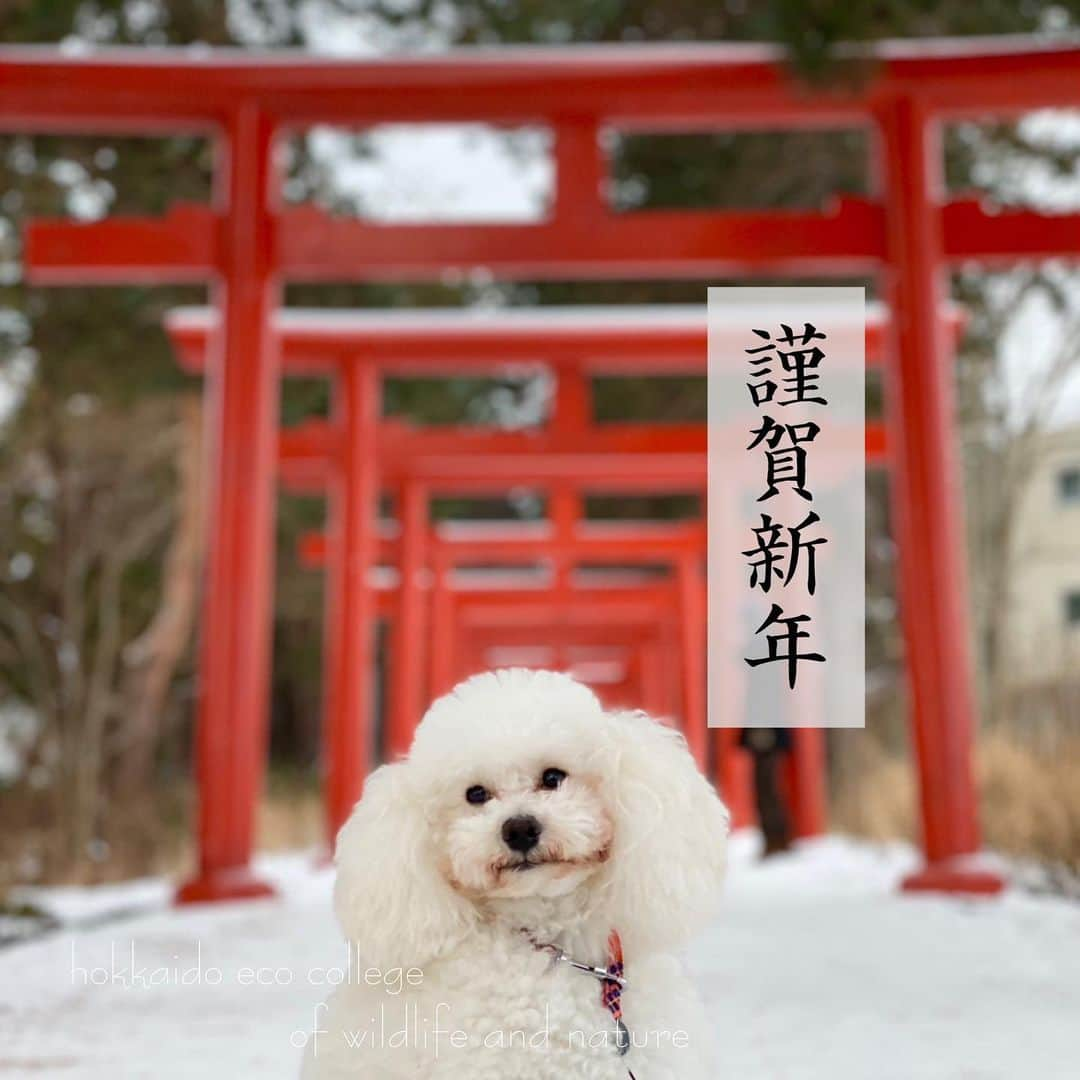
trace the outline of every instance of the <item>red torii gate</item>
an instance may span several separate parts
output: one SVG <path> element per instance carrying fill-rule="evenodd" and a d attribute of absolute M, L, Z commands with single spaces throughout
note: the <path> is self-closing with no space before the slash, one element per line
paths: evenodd
<path fill-rule="evenodd" d="M 558 567 L 548 600 L 539 599 L 535 585 L 524 589 L 507 582 L 474 595 L 472 607 L 487 608 L 491 629 L 529 628 L 528 636 L 535 645 L 544 635 L 557 644 L 562 620 L 572 619 L 575 601 L 586 611 L 585 622 L 603 622 L 597 641 L 613 637 L 612 629 L 637 619 L 661 628 L 670 626 L 669 650 L 679 658 L 665 678 L 655 646 L 638 657 L 644 669 L 641 703 L 660 716 L 679 716 L 688 744 L 704 769 L 710 765 L 704 700 L 706 624 L 703 553 L 685 540 L 652 535 L 651 522 L 604 535 L 554 538 L 523 542 L 511 536 L 468 541 L 463 539 L 427 546 L 434 571 L 430 642 L 430 697 L 443 693 L 468 672 L 461 666 L 459 595 L 447 582 L 457 562 L 476 557 L 495 564 L 542 552 Z M 502 494 L 511 478 L 530 490 L 549 488 L 563 527 L 553 531 L 566 534 L 566 515 L 558 512 L 558 501 L 572 505 L 569 524 L 585 521 L 567 478 L 573 477 L 599 492 L 646 494 L 704 488 L 705 454 L 580 454 L 563 456 L 553 453 L 546 459 L 521 454 L 502 461 L 503 469 L 490 469 L 491 454 L 416 469 L 416 491 L 429 495 Z M 784 772 L 790 795 L 794 834 L 799 838 L 819 835 L 825 828 L 825 737 L 821 728 L 800 726 L 793 732 L 794 748 Z M 714 728 L 712 767 L 738 827 L 754 822 L 748 761 L 736 749 L 736 728 Z M 576 562 L 605 556 L 622 564 L 671 562 L 674 576 L 665 585 L 627 582 L 586 593 L 572 587 L 562 574 Z M 391 690 L 391 746 L 400 746 L 417 721 L 400 695 L 404 687 L 398 683 Z M 317 490 L 309 459 L 289 456 L 283 445 L 283 478 L 303 490 Z M 382 614 L 397 616 L 396 652 L 407 639 L 401 614 L 422 590 L 398 585 L 397 608 L 381 607 Z M 352 804 L 330 795 L 329 832 L 332 837 Z M 355 731 L 358 719 L 334 708 L 329 727 Z M 325 536 L 305 537 L 308 558 L 328 550 Z M 867 431 L 867 455 L 879 459 L 873 431 Z M 348 559 L 348 553 L 336 545 L 331 567 Z M 358 788 L 363 777 L 359 761 L 352 761 L 352 776 Z M 411 672 L 413 690 L 422 689 L 415 670 Z M 392 671 L 402 670 L 392 652 Z M 405 527 L 400 550 L 409 546 Z M 620 603 L 632 605 L 630 610 L 615 610 Z"/>
<path fill-rule="evenodd" d="M 632 569 L 637 564 L 650 565 L 688 550 L 704 557 L 702 530 L 677 530 L 661 537 L 655 556 L 646 545 L 649 523 L 629 523 L 603 536 L 583 535 L 562 544 L 515 525 L 486 530 L 485 537 L 461 538 L 440 528 L 432 530 L 427 540 L 431 562 L 443 572 L 422 590 L 429 595 L 443 594 L 453 603 L 449 618 L 435 619 L 427 662 L 413 673 L 422 686 L 431 680 L 441 693 L 467 673 L 462 666 L 473 644 L 461 637 L 458 631 L 503 628 L 515 631 L 515 642 L 562 651 L 567 645 L 567 636 L 582 644 L 602 645 L 617 640 L 631 618 L 635 624 L 634 634 L 640 643 L 643 629 L 674 638 L 680 621 L 677 580 L 671 575 L 657 579 L 655 575 Z M 534 561 L 542 557 L 575 562 L 604 556 L 621 564 L 620 572 L 583 570 L 567 588 Z M 378 614 L 392 622 L 397 618 L 403 592 L 401 582 L 382 565 L 369 579 L 378 596 Z M 664 685 L 657 716 L 676 720 L 687 726 L 678 664 L 669 663 L 670 670 L 660 677 Z M 326 567 L 333 546 L 321 532 L 304 535 L 300 544 L 301 562 L 312 568 Z M 704 716 L 688 734 L 703 762 L 706 754 Z M 397 542 L 382 542 L 392 567 Z"/>
<path fill-rule="evenodd" d="M 980 847 L 969 751 L 973 724 L 949 368 L 937 313 L 947 261 L 993 262 L 1072 255 L 1080 248 L 1080 214 L 992 213 L 969 199 L 944 205 L 940 135 L 942 119 L 1075 104 L 1080 49 L 1011 40 L 970 40 L 880 45 L 871 79 L 863 86 L 810 94 L 785 71 L 780 52 L 768 47 L 703 46 L 504 50 L 363 63 L 283 56 L 116 52 L 73 58 L 56 50 L 0 49 L 0 123 L 19 131 L 143 132 L 208 131 L 218 142 L 216 206 L 175 211 L 163 220 L 121 219 L 92 224 L 40 223 L 27 232 L 26 266 L 35 283 L 214 281 L 222 310 L 221 363 L 213 380 L 211 539 L 202 625 L 199 760 L 224 760 L 236 783 L 202 798 L 200 869 L 182 899 L 260 895 L 269 890 L 250 873 L 254 798 L 260 782 L 265 737 L 277 362 L 269 321 L 283 280 L 428 278 L 450 267 L 482 265 L 503 276 L 584 277 L 786 273 L 804 276 L 881 275 L 896 322 L 896 362 L 889 366 L 889 399 L 898 438 L 894 484 L 900 559 L 900 597 L 908 647 L 914 739 L 921 779 L 927 871 L 908 881 L 912 887 L 993 890 L 998 880 L 973 872 L 962 858 Z M 537 225 L 387 226 L 331 218 L 310 207 L 280 211 L 273 142 L 281 131 L 317 123 L 370 124 L 390 121 L 546 122 L 555 132 L 556 192 L 550 219 Z M 878 134 L 882 202 L 840 201 L 829 213 L 656 212 L 614 215 L 603 203 L 601 125 L 644 130 L 824 124 L 870 124 Z"/>
<path fill-rule="evenodd" d="M 431 647 L 426 668 L 434 693 L 441 693 L 470 671 L 467 657 L 527 646 L 569 656 L 575 646 L 608 646 L 625 636 L 638 645 L 638 697 L 625 699 L 663 716 L 677 716 L 693 751 L 706 769 L 711 766 L 738 828 L 754 822 L 748 763 L 736 754 L 731 729 L 715 729 L 710 762 L 701 693 L 691 693 L 695 682 L 704 682 L 704 602 L 686 604 L 687 586 L 699 595 L 702 589 L 699 572 L 687 581 L 685 567 L 700 564 L 704 548 L 704 529 L 700 521 L 666 526 L 653 522 L 584 523 L 572 538 L 557 540 L 549 523 L 484 524 L 477 529 L 447 522 L 432 531 L 426 543 L 430 561 L 437 569 L 432 585 Z M 453 588 L 447 581 L 454 567 L 477 560 L 491 566 L 541 557 L 573 563 L 607 559 L 622 565 L 668 563 L 675 572 L 663 582 L 637 579 L 631 574 L 582 581 L 577 588 L 559 589 L 555 582 L 539 582 L 534 571 L 515 575 L 467 573 Z M 800 838 L 821 834 L 825 825 L 824 732 L 814 727 L 795 729 L 794 752 L 787 768 L 794 834 Z M 309 533 L 300 540 L 300 559 L 305 565 L 322 568 L 340 556 L 323 533 Z M 405 596 L 400 579 L 395 586 L 385 581 L 378 586 L 380 615 L 398 621 Z M 403 538 L 382 536 L 379 547 L 380 561 L 393 565 Z M 387 741 L 392 748 L 401 718 L 398 702 L 391 701 Z M 657 644 L 667 638 L 667 661 L 658 666 Z M 355 724 L 355 718 L 330 716 L 327 724 Z M 333 802 L 328 807 L 331 837 L 336 833 Z"/>
<path fill-rule="evenodd" d="M 391 657 L 389 748 L 393 755 L 407 748 L 414 727 L 428 699 L 424 696 L 423 665 L 402 667 L 402 659 L 430 635 L 430 694 L 448 691 L 456 669 L 448 576 L 459 559 L 484 557 L 496 563 L 536 556 L 541 549 L 557 566 L 557 595 L 568 601 L 572 593 L 565 572 L 578 559 L 603 557 L 631 563 L 670 557 L 672 538 L 639 530 L 573 535 L 582 519 L 580 498 L 575 486 L 612 493 L 704 492 L 707 476 L 704 449 L 694 453 L 598 452 L 580 444 L 572 452 L 561 452 L 551 442 L 530 448 L 528 435 L 508 446 L 498 432 L 488 436 L 499 452 L 481 452 L 485 436 L 476 432 L 477 438 L 463 437 L 473 452 L 455 457 L 411 455 L 391 475 L 408 477 L 403 485 L 393 480 L 388 486 L 400 494 L 400 536 L 389 554 L 398 556 L 399 579 Z M 465 539 L 434 545 L 428 542 L 428 508 L 431 497 L 506 493 L 511 486 L 550 494 L 555 535 L 539 539 L 505 537 L 500 549 L 487 540 Z M 350 485 L 336 455 L 303 445 L 319 440 L 300 439 L 297 451 L 286 433 L 282 441 L 282 470 L 285 483 L 300 490 L 324 491 L 334 476 L 347 491 Z M 327 720 L 331 768 L 341 740 L 333 736 L 338 729 L 371 731 L 370 659 L 344 658 L 334 630 L 342 620 L 332 619 L 329 626 L 328 656 L 343 669 L 330 685 L 350 677 L 368 684 L 364 713 L 351 712 L 335 698 Z M 333 837 L 359 793 L 368 757 L 363 753 L 341 762 L 343 790 L 328 806 L 328 831 Z M 355 575 L 344 581 L 340 570 L 357 556 L 340 534 L 329 542 L 331 581 L 342 581 L 343 592 L 366 588 Z M 687 739 L 704 765 L 706 741 L 704 700 L 687 704 L 686 723 Z M 434 573 L 430 615 L 423 608 L 420 570 L 429 565 Z M 704 693 L 704 621 L 700 622 L 702 649 L 689 658 L 701 660 L 695 676 L 687 680 L 688 693 L 699 682 Z M 444 445 L 452 445 L 453 435 L 435 434 Z M 677 544 L 680 556 L 689 550 L 684 539 Z M 515 597 L 504 591 L 501 602 L 514 602 Z M 349 607 L 348 595 L 336 599 Z"/>
<path fill-rule="evenodd" d="M 572 530 L 581 516 L 580 498 L 557 481 L 571 478 L 600 489 L 645 492 L 692 489 L 704 495 L 707 431 L 704 424 L 591 423 L 591 375 L 638 373 L 705 373 L 707 337 L 703 310 L 673 306 L 497 312 L 284 310 L 274 320 L 286 374 L 333 376 L 341 398 L 336 422 L 310 421 L 281 433 L 280 452 L 285 482 L 330 495 L 332 523 L 358 518 L 349 504 L 372 497 L 366 479 L 372 455 L 350 450 L 372 438 L 384 485 L 398 495 L 402 564 L 391 655 L 389 746 L 392 755 L 404 751 L 426 699 L 416 671 L 401 662 L 425 637 L 417 580 L 424 556 L 428 498 L 433 494 L 503 493 L 509 485 L 551 488 L 557 517 Z M 464 427 L 411 429 L 399 422 L 383 422 L 373 437 L 368 423 L 354 424 L 340 387 L 367 365 L 379 374 L 369 388 L 377 398 L 382 374 L 499 370 L 512 362 L 554 369 L 553 409 L 542 427 L 513 432 Z M 371 730 L 371 663 L 340 644 L 370 605 L 364 578 L 343 568 L 372 564 L 370 529 L 344 536 L 333 526 L 330 540 L 327 692 L 328 830 L 332 839 L 358 796 L 369 757 L 355 734 Z M 677 561 L 683 640 L 684 723 L 691 746 L 705 765 L 704 653 L 687 645 L 697 623 L 704 638 L 704 578 L 684 552 Z M 179 309 L 165 323 L 184 367 L 202 373 L 215 319 L 207 309 Z M 716 774 L 727 798 L 734 800 L 744 823 L 746 772 L 734 759 L 733 731 L 718 732 L 724 755 Z M 796 785 L 809 801 L 796 811 L 801 836 L 821 830 L 821 778 Z M 666 557 L 656 533 L 622 533 L 608 555 Z M 886 328 L 880 307 L 872 306 L 865 330 L 867 364 L 881 363 Z M 432 688 L 445 691 L 454 648 L 444 623 L 438 619 L 431 654 L 444 662 Z M 869 461 L 881 462 L 886 450 L 883 426 L 869 424 L 864 439 Z M 803 738 L 797 773 L 820 772 L 824 755 Z M 728 329 L 733 356 L 742 347 L 735 326 Z M 567 546 L 551 536 L 542 541 L 553 554 Z M 945 316 L 953 332 L 960 326 L 956 311 Z M 581 555 L 601 549 L 582 542 Z M 507 544 L 519 554 L 530 545 Z"/>

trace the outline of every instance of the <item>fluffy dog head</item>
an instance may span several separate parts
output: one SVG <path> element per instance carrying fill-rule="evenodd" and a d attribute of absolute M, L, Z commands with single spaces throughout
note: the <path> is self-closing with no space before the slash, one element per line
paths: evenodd
<path fill-rule="evenodd" d="M 408 760 L 380 768 L 369 778 L 364 795 L 338 837 L 335 907 L 345 932 L 370 962 L 381 966 L 422 965 L 454 948 L 483 913 L 520 901 L 578 897 L 581 910 L 600 911 L 632 950 L 660 948 L 684 939 L 712 910 L 723 874 L 727 813 L 709 784 L 698 771 L 679 734 L 639 713 L 606 713 L 592 692 L 566 675 L 515 669 L 474 676 L 433 704 L 419 727 Z"/>

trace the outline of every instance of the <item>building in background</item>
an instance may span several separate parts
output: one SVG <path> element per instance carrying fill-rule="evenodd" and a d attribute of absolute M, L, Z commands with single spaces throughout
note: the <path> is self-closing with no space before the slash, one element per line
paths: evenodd
<path fill-rule="evenodd" d="M 1030 468 L 1015 519 L 1010 571 L 1011 578 L 1009 628 L 1010 684 L 1025 695 L 1080 685 L 1080 423 L 1035 436 L 1031 445 Z"/>

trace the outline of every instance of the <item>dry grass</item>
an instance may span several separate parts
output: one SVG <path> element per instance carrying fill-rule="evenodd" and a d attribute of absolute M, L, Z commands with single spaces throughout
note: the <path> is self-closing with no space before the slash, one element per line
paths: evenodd
<path fill-rule="evenodd" d="M 1064 734 L 1049 740 L 1044 735 L 1026 739 L 1004 729 L 983 734 L 979 742 L 977 767 L 986 847 L 1006 854 L 1080 872 L 1080 735 Z M 35 823 L 29 813 L 20 821 L 18 799 L 5 792 L 5 817 L 13 828 L 0 831 L 0 887 L 22 881 L 106 882 L 146 873 L 183 874 L 193 865 L 193 798 L 186 783 L 158 795 L 158 806 L 114 808 L 110 816 L 108 856 L 99 862 L 70 869 L 51 869 L 41 856 L 48 848 L 50 834 Z M 898 745 L 887 747 L 869 731 L 834 732 L 831 741 L 832 828 L 876 840 L 917 839 L 916 787 L 908 757 Z M 259 809 L 257 843 L 261 851 L 318 847 L 323 838 L 322 795 L 310 777 L 273 774 Z"/>
<path fill-rule="evenodd" d="M 983 738 L 979 749 L 978 768 L 985 841 L 988 847 L 1001 852 L 1080 870 L 1080 737 L 1062 739 L 1054 749 L 1034 749 L 1004 732 Z"/>
<path fill-rule="evenodd" d="M 834 829 L 875 840 L 916 839 L 916 792 L 908 759 L 887 749 L 867 731 L 837 732 L 843 750 L 834 766 L 831 779 L 832 797 L 830 824 Z"/>
<path fill-rule="evenodd" d="M 1070 736 L 1036 746 L 1007 731 L 984 733 L 978 745 L 977 769 L 985 847 L 1009 855 L 1080 870 L 1080 737 Z M 873 839 L 916 838 L 916 796 L 914 780 L 908 758 L 886 751 L 866 732 L 844 751 L 844 770 L 835 787 L 832 811 L 834 827 Z"/>
<path fill-rule="evenodd" d="M 269 788 L 260 805 L 257 824 L 257 845 L 259 850 L 276 851 L 315 847 L 322 842 L 324 834 L 323 802 L 321 792 L 311 784 L 291 779 L 272 778 Z"/>
<path fill-rule="evenodd" d="M 104 836 L 95 857 L 85 859 L 74 865 L 62 861 L 54 853 L 58 846 L 58 835 L 33 798 L 33 792 L 26 789 L 2 791 L 4 825 L 0 829 L 0 901 L 9 886 L 27 884 L 97 884 L 153 874 L 181 877 L 194 865 L 195 796 L 189 782 L 160 786 L 153 797 L 111 805 L 104 821 Z M 315 847 L 323 840 L 322 796 L 312 780 L 297 776 L 272 774 L 258 811 L 256 844 L 259 850 L 275 851 Z"/>

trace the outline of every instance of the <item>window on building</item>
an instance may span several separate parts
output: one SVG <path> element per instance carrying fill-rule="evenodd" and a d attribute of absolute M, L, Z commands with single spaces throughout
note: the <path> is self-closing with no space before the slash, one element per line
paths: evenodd
<path fill-rule="evenodd" d="M 1072 628 L 1076 628 L 1080 627 L 1080 590 L 1071 590 L 1065 594 L 1065 617 L 1067 625 Z"/>
<path fill-rule="evenodd" d="M 1073 466 L 1062 469 L 1058 475 L 1059 496 L 1061 501 L 1069 503 L 1080 503 L 1080 467 Z"/>

